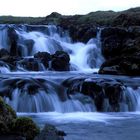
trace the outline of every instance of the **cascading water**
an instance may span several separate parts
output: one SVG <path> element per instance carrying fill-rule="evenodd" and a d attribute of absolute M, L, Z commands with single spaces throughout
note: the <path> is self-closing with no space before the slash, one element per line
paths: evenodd
<path fill-rule="evenodd" d="M 121 90 L 122 95 L 120 97 L 114 98 L 114 90 L 107 89 L 103 86 L 101 91 L 98 84 L 93 84 L 94 89 L 92 90 L 98 89 L 94 93 L 90 93 L 92 88 L 90 85 L 84 85 L 88 87 L 86 91 L 81 89 L 82 85 L 79 80 L 74 81 L 74 87 L 64 87 L 63 82 L 77 76 L 83 77 L 85 78 L 94 77 L 96 82 L 98 77 L 95 78 L 91 73 L 92 72 L 100 67 L 104 60 L 101 54 L 100 41 L 100 31 L 98 32 L 97 37 L 89 40 L 86 44 L 81 42 L 73 43 L 67 32 L 53 25 L 43 26 L 17 25 L 0 25 L 0 48 L 4 48 L 11 53 L 11 56 L 7 55 L 7 51 L 4 57 L 1 53 L 0 64 L 0 72 L 6 74 L 1 75 L 0 86 L 0 95 L 3 96 L 4 100 L 9 104 L 18 112 L 50 112 L 54 111 L 63 113 L 66 112 L 82 112 L 105 111 L 103 112 L 112 111 L 140 111 L 140 89 L 139 87 L 135 89 L 130 86 L 121 86 L 122 92 Z M 59 73 L 55 71 L 50 72 L 51 68 L 52 62 L 49 61 L 48 68 L 47 70 L 42 62 L 34 58 L 34 54 L 40 52 L 48 52 L 51 56 L 57 51 L 62 51 L 67 52 L 70 57 L 70 71 L 79 71 L 74 74 L 74 72 L 61 72 Z M 33 72 L 34 70 L 39 71 L 46 71 L 44 72 Z M 100 84 L 102 84 L 102 80 L 101 78 Z M 34 69 L 30 69 L 31 66 Z M 25 63 L 28 62 L 28 65 Z M 32 66 L 31 64 L 35 64 Z M 100 104 L 102 105 L 100 108 Z"/>
<path fill-rule="evenodd" d="M 70 57 L 71 70 L 86 71 L 94 71 L 94 69 L 99 68 L 103 61 L 103 57 L 102 57 L 100 48 L 98 45 L 99 37 L 92 39 L 86 44 L 78 42 L 76 43 L 72 43 L 71 39 L 68 34 L 68 33 L 63 31 L 61 28 L 57 28 L 57 27 L 53 25 L 43 26 L 32 26 L 24 25 L 20 26 L 12 25 L 2 25 L 0 29 L 0 48 L 4 48 L 8 50 L 9 51 L 11 51 L 10 45 L 11 44 L 13 43 L 13 38 L 10 44 L 9 42 L 10 42 L 11 35 L 13 37 L 15 41 L 13 46 L 14 46 L 16 50 L 11 49 L 13 50 L 12 51 L 17 51 L 21 56 L 26 57 L 33 57 L 34 54 L 38 52 L 47 52 L 51 54 L 53 54 L 57 51 L 62 51 L 62 50 L 68 53 Z M 43 28 L 43 30 L 40 29 Z"/>
<path fill-rule="evenodd" d="M 62 87 L 60 83 L 58 84 L 48 79 L 49 80 L 41 79 L 34 79 L 26 78 L 25 80 L 23 76 L 22 79 L 15 78 L 11 79 L 4 80 L 1 82 L 3 86 L 1 89 L 6 89 L 3 87 L 6 87 L 12 90 L 9 90 L 7 96 L 6 93 L 4 98 L 6 102 L 10 105 L 18 112 L 50 112 L 54 111 L 63 113 L 64 112 L 79 112 L 77 111 L 84 112 L 91 112 L 95 111 L 95 106 L 93 100 L 89 99 L 91 98 L 87 96 L 85 96 L 79 93 L 77 97 L 76 96 L 72 97 L 72 96 L 69 98 L 64 87 Z M 14 84 L 17 87 L 13 87 Z M 6 91 L 2 91 L 0 92 L 4 92 Z"/>
<path fill-rule="evenodd" d="M 135 89 L 129 86 L 127 87 L 121 87 L 121 89 L 120 93 L 117 93 L 119 96 L 113 93 L 110 93 L 109 89 L 103 88 L 101 92 L 99 91 L 95 91 L 91 94 L 99 95 L 99 99 L 89 95 L 85 95 L 83 91 L 84 86 L 82 83 L 81 87 L 78 86 L 78 81 L 73 83 L 74 85 L 67 88 L 64 83 L 67 78 L 69 83 L 70 81 L 67 75 L 63 77 L 53 74 L 49 76 L 44 76 L 44 74 L 39 76 L 35 74 L 27 74 L 25 79 L 25 74 L 18 74 L 11 75 L 10 73 L 10 78 L 4 76 L 0 81 L 1 89 L 0 88 L 0 93 L 4 98 L 5 102 L 12 106 L 17 112 L 58 112 L 62 113 L 73 112 L 94 112 L 99 110 L 99 106 L 98 101 L 102 106 L 102 111 L 104 112 L 117 111 L 121 112 L 128 111 L 138 111 L 140 107 L 139 108 L 140 102 L 140 88 Z M 104 98 L 101 94 L 102 91 L 103 92 L 108 91 L 105 95 L 112 94 L 112 98 L 110 95 L 108 97 L 104 96 Z M 80 89 L 78 92 L 78 88 L 80 88 Z M 77 91 L 74 89 L 77 88 Z M 111 87 L 111 91 L 113 91 Z M 118 103 L 116 102 L 118 99 Z"/>

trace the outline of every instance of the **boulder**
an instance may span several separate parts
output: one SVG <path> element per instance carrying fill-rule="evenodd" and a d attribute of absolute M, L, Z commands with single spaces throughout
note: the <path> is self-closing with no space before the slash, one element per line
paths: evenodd
<path fill-rule="evenodd" d="M 140 26 L 129 26 L 128 28 L 128 32 L 132 34 L 132 38 L 140 37 Z"/>
<path fill-rule="evenodd" d="M 37 136 L 39 133 L 39 129 L 36 125 L 32 120 L 32 119 L 25 117 L 19 117 L 21 118 L 17 118 L 14 122 L 12 128 L 13 132 L 18 135 L 25 137 L 26 137 L 27 140 L 34 140 L 35 136 Z"/>
<path fill-rule="evenodd" d="M 7 56 L 11 55 L 10 54 L 6 49 L 2 48 L 1 50 L 0 48 L 0 58 Z"/>
<path fill-rule="evenodd" d="M 127 39 L 129 35 L 127 31 L 126 30 L 122 28 L 118 28 L 114 27 L 115 28 L 110 27 L 108 28 L 104 28 L 101 33 L 101 38 L 102 44 L 101 42 L 102 47 L 101 50 L 102 48 L 102 53 L 105 58 L 107 59 L 120 55 L 121 52 L 124 48 L 123 44 L 124 40 L 126 40 Z"/>
<path fill-rule="evenodd" d="M 77 25 L 77 26 L 72 28 L 72 27 L 68 30 L 70 30 L 70 34 L 73 40 L 77 42 L 80 42 L 78 41 L 86 43 L 92 38 L 95 38 L 97 34 L 97 28 L 93 26 L 85 24 L 81 24 L 83 25 Z M 75 26 L 74 24 L 73 26 Z"/>
<path fill-rule="evenodd" d="M 116 112 L 120 111 L 120 103 L 122 102 L 124 94 L 123 96 L 123 94 L 122 83 L 116 80 L 110 79 L 93 78 L 87 79 L 89 78 L 73 78 L 75 79 L 70 79 L 66 81 L 62 84 L 68 88 L 67 91 L 68 97 L 70 98 L 72 97 L 68 95 L 73 95 L 77 93 L 80 93 L 90 97 L 93 99 L 97 110 L 98 111 L 105 112 L 103 111 L 112 112 Z M 106 100 L 108 103 L 109 104 L 105 104 Z"/>
<path fill-rule="evenodd" d="M 21 136 L 11 135 L 5 136 L 7 135 L 2 135 L 1 137 L 0 135 L 0 140 L 26 140 L 26 138 Z"/>
<path fill-rule="evenodd" d="M 140 28 L 136 26 L 135 27 L 133 26 L 134 27 L 129 27 L 128 30 L 120 28 L 104 28 L 101 34 L 102 46 L 102 53 L 106 60 L 101 66 L 99 72 L 100 74 L 104 74 L 127 75 L 132 75 L 137 76 L 135 75 L 140 75 L 140 66 L 139 62 L 140 58 L 140 39 L 139 35 L 140 31 Z"/>
<path fill-rule="evenodd" d="M 2 61 L 7 64 L 10 68 L 16 69 L 16 62 L 21 60 L 23 58 L 14 56 L 6 55 L 5 57 L 4 55 L 1 59 L 0 57 L 0 61 Z"/>
<path fill-rule="evenodd" d="M 29 58 L 25 58 L 17 62 L 17 64 L 27 70 L 32 71 L 39 71 L 40 69 L 39 65 L 40 61 L 37 60 L 39 59 Z"/>
<path fill-rule="evenodd" d="M 63 136 L 67 135 L 62 131 L 56 130 L 58 129 L 54 128 L 56 127 L 50 124 L 45 124 L 45 125 L 43 129 L 39 135 L 34 139 L 37 140 L 64 140 Z"/>
<path fill-rule="evenodd" d="M 69 71 L 69 69 L 70 63 L 69 65 L 70 58 L 68 54 L 66 52 L 62 51 L 56 51 L 56 52 L 53 56 L 52 54 L 51 68 L 56 71 Z"/>
<path fill-rule="evenodd" d="M 10 54 L 13 56 L 18 56 L 19 52 L 18 51 L 17 43 L 18 39 L 18 35 L 13 26 L 11 27 L 12 26 L 8 26 L 8 28 L 7 32 L 9 40 L 10 46 Z"/>
<path fill-rule="evenodd" d="M 24 92 L 25 90 L 28 94 L 33 95 L 38 93 L 38 90 L 42 89 L 44 87 L 42 86 L 44 81 L 40 81 L 39 79 L 33 80 L 35 79 L 18 79 L 18 81 L 14 81 L 16 86 L 17 87 L 23 90 Z"/>
<path fill-rule="evenodd" d="M 109 103 L 109 105 L 106 111 L 116 111 L 114 112 L 120 111 L 120 107 L 119 104 L 121 101 L 123 95 L 121 85 L 122 87 L 121 83 L 118 82 L 114 80 L 107 80 L 99 79 L 97 80 L 92 80 L 86 81 L 86 80 L 83 82 L 81 92 L 92 97 L 94 99 L 97 110 L 98 111 L 104 111 L 104 100 L 107 99 Z"/>
<path fill-rule="evenodd" d="M 1 128 L 1 132 L 0 133 L 3 133 L 3 130 L 7 130 L 5 129 L 10 127 L 13 120 L 17 118 L 15 117 L 17 117 L 15 112 L 9 105 L 5 104 L 1 97 L 0 98 L 0 118 L 1 126 L 3 126 L 3 128 Z"/>
<path fill-rule="evenodd" d="M 112 25 L 113 26 L 120 26 L 127 27 L 135 25 L 135 26 L 140 25 L 140 20 L 139 13 L 136 14 L 135 12 L 133 13 L 129 12 L 131 13 L 126 13 L 128 12 L 124 13 L 126 12 L 120 14 L 113 20 Z"/>
<path fill-rule="evenodd" d="M 51 61 L 51 55 L 47 52 L 39 52 L 35 54 L 34 53 L 34 58 L 36 58 L 40 60 L 47 69 L 49 65 L 49 61 Z"/>
<path fill-rule="evenodd" d="M 36 125 L 32 120 L 32 119 L 25 117 L 19 117 L 18 119 L 15 112 L 8 104 L 4 103 L 3 99 L 0 96 L 0 139 L 3 140 L 34 140 L 34 139 L 39 133 L 39 129 Z"/>

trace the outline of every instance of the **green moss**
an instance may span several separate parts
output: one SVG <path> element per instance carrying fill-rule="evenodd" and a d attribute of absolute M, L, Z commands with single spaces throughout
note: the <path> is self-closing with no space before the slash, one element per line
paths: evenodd
<path fill-rule="evenodd" d="M 0 24 L 46 24 L 50 23 L 59 25 L 62 21 L 63 22 L 69 21 L 67 22 L 69 25 L 69 22 L 77 25 L 82 24 L 89 24 L 99 26 L 112 25 L 112 24 L 118 15 L 119 16 L 121 14 L 125 14 L 130 16 L 133 19 L 134 16 L 137 20 L 138 19 L 140 18 L 140 7 L 135 7 L 137 8 L 133 8 L 123 11 L 119 12 L 109 11 L 100 11 L 92 12 L 88 14 L 84 15 L 80 15 L 68 16 L 62 15 L 58 13 L 54 12 L 46 17 L 22 17 L 4 16 L 0 16 Z M 123 23 L 119 23 L 118 23 L 119 25 Z M 118 17 L 117 20 L 118 21 Z M 120 22 L 120 19 L 119 21 Z"/>
<path fill-rule="evenodd" d="M 9 105 L 5 103 L 1 97 L 0 98 L 0 121 L 4 122 L 6 125 L 10 125 L 11 122 L 15 119 L 17 118 L 15 117 L 17 117 L 15 112 Z"/>
<path fill-rule="evenodd" d="M 5 104 L 5 108 L 6 107 L 8 112 L 10 112 L 14 120 L 15 119 L 17 118 L 16 112 L 11 108 L 12 107 L 7 104 Z"/>
<path fill-rule="evenodd" d="M 9 133 L 9 129 L 5 123 L 1 121 L 0 122 L 0 134 L 5 134 Z"/>
<path fill-rule="evenodd" d="M 32 119 L 25 117 L 23 117 L 17 118 L 15 111 L 8 105 L 5 103 L 4 102 L 2 98 L 0 96 L 0 134 L 8 134 L 9 132 L 14 134 L 26 137 L 27 140 L 33 140 L 35 136 L 39 133 L 39 129 L 36 125 L 32 120 Z"/>
<path fill-rule="evenodd" d="M 15 112 L 10 106 L 5 103 L 1 97 L 0 98 L 0 134 L 7 134 L 11 129 L 10 130 L 13 121 L 15 121 L 13 120 L 17 118 L 15 117 L 17 117 Z"/>
<path fill-rule="evenodd" d="M 33 140 L 36 135 L 39 134 L 39 129 L 36 125 L 32 120 L 32 119 L 25 117 L 19 117 L 21 118 L 17 118 L 14 123 L 13 126 L 13 131 L 17 134 L 23 136 L 27 138 L 27 140 Z"/>
<path fill-rule="evenodd" d="M 30 24 L 36 24 L 36 23 L 41 21 L 45 19 L 42 17 L 20 17 L 6 16 L 0 16 L 0 23 L 3 24 L 22 24 L 20 23 L 25 24 L 23 23 Z"/>

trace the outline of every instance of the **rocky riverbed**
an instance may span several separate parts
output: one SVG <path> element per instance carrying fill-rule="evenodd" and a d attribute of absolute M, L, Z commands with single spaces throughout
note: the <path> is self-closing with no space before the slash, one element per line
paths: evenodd
<path fill-rule="evenodd" d="M 44 18 L 40 18 L 29 24 L 22 24 L 27 22 L 22 20 L 18 21 L 10 20 L 12 21 L 0 21 L 2 23 L 7 23 L 0 25 L 0 112 L 0 140 L 13 140 L 11 139 L 24 140 L 64 140 L 62 139 L 71 140 L 123 140 L 127 138 L 129 140 L 137 140 L 139 137 L 139 129 L 140 124 L 139 113 L 135 113 L 140 110 L 140 34 L 140 7 L 120 12 L 106 11 L 92 12 L 86 15 L 64 16 L 55 12 Z M 41 131 L 38 130 L 40 125 Z M 12 24 L 7 24 L 13 22 Z"/>

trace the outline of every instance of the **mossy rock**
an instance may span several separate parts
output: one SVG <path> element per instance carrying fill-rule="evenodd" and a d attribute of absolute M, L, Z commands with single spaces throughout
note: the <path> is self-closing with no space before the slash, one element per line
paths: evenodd
<path fill-rule="evenodd" d="M 9 105 L 5 103 L 1 97 L 0 98 L 0 135 L 3 134 L 1 135 L 6 135 L 10 133 L 21 136 L 26 137 L 27 140 L 33 140 L 35 136 L 39 133 L 39 129 L 36 125 L 32 120 L 32 119 L 25 117 L 23 117 L 17 118 L 16 113 Z"/>
<path fill-rule="evenodd" d="M 17 118 L 13 124 L 13 129 L 14 133 L 16 133 L 18 135 L 26 137 L 27 140 L 33 140 L 35 137 L 36 136 L 39 134 L 39 129 L 33 121 L 33 120 L 27 117 L 20 117 L 18 118 Z"/>
<path fill-rule="evenodd" d="M 4 124 L 8 126 L 11 125 L 12 121 L 17 118 L 16 113 L 9 105 L 5 103 L 1 97 L 0 98 L 0 121 L 4 123 Z"/>
<path fill-rule="evenodd" d="M 5 123 L 1 121 L 0 122 L 0 135 L 3 134 L 1 135 L 9 133 L 9 128 L 8 128 L 6 124 L 5 126 Z"/>

